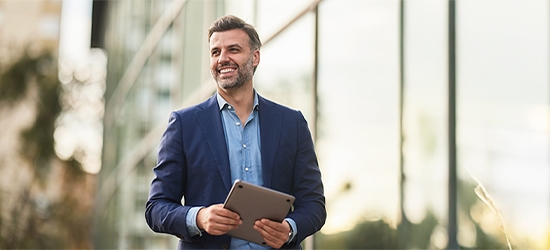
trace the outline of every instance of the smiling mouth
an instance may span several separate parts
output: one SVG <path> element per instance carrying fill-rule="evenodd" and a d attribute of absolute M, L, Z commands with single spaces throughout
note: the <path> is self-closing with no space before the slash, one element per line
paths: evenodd
<path fill-rule="evenodd" d="M 236 69 L 232 68 L 225 68 L 218 71 L 218 72 L 222 74 L 230 73 L 236 71 Z"/>

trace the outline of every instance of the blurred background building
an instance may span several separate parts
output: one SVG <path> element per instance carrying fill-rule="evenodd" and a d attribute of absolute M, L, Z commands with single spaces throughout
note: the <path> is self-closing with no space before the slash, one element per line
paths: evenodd
<path fill-rule="evenodd" d="M 0 176 L 0 246 L 89 248 L 104 249 L 175 249 L 178 238 L 154 233 L 145 224 L 144 212 L 160 137 L 166 126 L 170 112 L 199 102 L 214 94 L 216 86 L 210 75 L 207 30 L 213 19 L 228 14 L 239 16 L 256 27 L 263 43 L 261 61 L 255 76 L 255 87 L 262 96 L 303 111 L 313 133 L 327 197 L 328 219 L 322 230 L 304 244 L 309 249 L 440 249 L 449 248 L 498 249 L 549 249 L 550 242 L 550 2 L 546 0 L 488 0 L 484 1 L 396 0 L 98 0 L 28 1 L 0 0 L 0 73 L 7 72 L 10 56 L 18 45 L 31 41 L 59 55 L 58 74 L 63 109 L 52 127 L 55 143 L 55 165 L 77 164 L 87 177 L 80 179 L 50 167 L 49 182 L 75 180 L 72 185 L 51 185 L 47 188 L 25 188 L 38 161 L 13 161 L 20 143 L 10 134 L 32 126 L 33 118 L 27 107 L 6 105 L 2 98 L 7 96 L 6 79 L 0 75 Z M 29 190 L 38 224 L 22 222 L 16 227 L 7 227 L 16 205 L 6 205 L 23 198 L 18 190 Z M 23 243 L 25 239 L 73 239 L 70 244 L 38 243 L 29 245 L 5 244 L 9 236 Z M 46 211 L 56 211 L 65 199 L 80 205 L 63 223 L 63 213 L 48 217 Z M 54 232 L 54 228 L 72 229 L 78 237 Z M 33 234 L 26 234 L 29 225 L 43 225 Z M 19 228 L 19 233 L 11 233 L 8 228 Z"/>
<path fill-rule="evenodd" d="M 10 55 L 10 49 L 22 50 L 21 45 L 42 47 L 54 51 L 56 54 L 59 46 L 59 41 L 60 23 L 62 7 L 62 1 L 56 0 L 42 0 L 33 2 L 25 1 L 0 0 L 0 47 L 3 60 L 6 60 L 6 55 Z"/>

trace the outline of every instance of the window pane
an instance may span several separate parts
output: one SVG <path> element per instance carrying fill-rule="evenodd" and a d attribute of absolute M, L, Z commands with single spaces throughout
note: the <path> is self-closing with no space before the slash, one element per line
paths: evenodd
<path fill-rule="evenodd" d="M 447 246 L 447 234 L 446 230 L 448 211 L 448 107 L 447 89 L 448 83 L 448 27 L 448 2 L 435 0 L 405 0 L 404 33 L 404 113 L 403 121 L 404 139 L 403 151 L 404 155 L 403 211 L 405 216 L 404 221 L 411 223 L 399 232 L 407 248 L 426 249 L 430 248 L 441 249 Z"/>
<path fill-rule="evenodd" d="M 328 214 L 327 221 L 317 242 L 328 248 L 396 248 L 395 227 L 399 210 L 399 135 L 398 116 L 399 100 L 398 1 L 375 0 L 371 1 L 333 1 L 322 1 L 319 12 L 319 43 L 320 47 L 319 56 L 318 108 L 319 112 L 317 150 L 323 173 Z M 354 229 L 349 235 L 344 231 Z"/>
<path fill-rule="evenodd" d="M 287 29 L 268 44 L 261 49 L 261 60 L 256 72 L 254 82 L 256 88 L 260 94 L 277 102 L 302 111 L 312 130 L 315 116 L 313 84 L 314 54 L 314 18 L 313 14 L 307 14 Z"/>
<path fill-rule="evenodd" d="M 507 247 L 501 222 L 505 226 L 514 247 L 524 249 L 548 249 L 547 241 L 550 204 L 550 169 L 549 94 L 549 5 L 548 1 L 537 0 L 477 1 L 467 0 L 457 2 L 459 23 L 457 36 L 458 56 L 458 130 L 459 176 L 464 186 L 459 195 L 462 211 L 459 226 L 459 243 L 466 247 L 480 247 L 481 238 L 490 235 L 494 240 L 490 244 Z M 497 214 L 475 194 L 473 189 L 478 185 L 477 181 L 484 186 L 502 217 L 502 222 Z"/>

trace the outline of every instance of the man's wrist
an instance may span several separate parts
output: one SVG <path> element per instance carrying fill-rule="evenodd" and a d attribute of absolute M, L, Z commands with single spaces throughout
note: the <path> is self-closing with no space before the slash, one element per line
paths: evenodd
<path fill-rule="evenodd" d="M 295 234 L 294 225 L 293 227 L 294 221 L 291 219 L 287 218 L 285 220 L 289 226 L 289 234 L 286 243 L 287 244 L 293 241 Z"/>
<path fill-rule="evenodd" d="M 290 243 L 291 239 L 292 239 L 293 233 L 292 226 L 288 222 L 287 220 L 287 224 L 289 225 L 289 230 L 288 237 L 286 241 L 287 244 Z"/>
<path fill-rule="evenodd" d="M 186 220 L 187 224 L 188 234 L 192 237 L 197 235 L 202 236 L 202 234 L 201 230 L 198 226 L 197 224 L 197 220 L 198 212 L 204 207 L 194 207 L 190 209 L 189 209 Z"/>

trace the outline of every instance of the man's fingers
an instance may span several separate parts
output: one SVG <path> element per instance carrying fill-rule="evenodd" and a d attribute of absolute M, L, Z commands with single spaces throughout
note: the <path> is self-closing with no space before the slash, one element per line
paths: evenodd
<path fill-rule="evenodd" d="M 279 248 L 286 242 L 288 238 L 289 226 L 286 222 L 278 223 L 280 222 L 271 221 L 267 219 L 263 219 L 255 222 L 254 227 L 262 236 L 268 245 L 275 248 Z"/>
<path fill-rule="evenodd" d="M 228 209 L 224 208 L 222 204 L 212 205 L 212 210 L 218 215 L 222 217 L 229 218 L 236 220 L 240 220 L 240 216 L 236 213 Z"/>
<path fill-rule="evenodd" d="M 238 227 L 242 222 L 238 214 L 224 208 L 222 204 L 218 204 L 199 210 L 197 217 L 197 226 L 212 235 L 221 235 L 225 233 Z"/>

